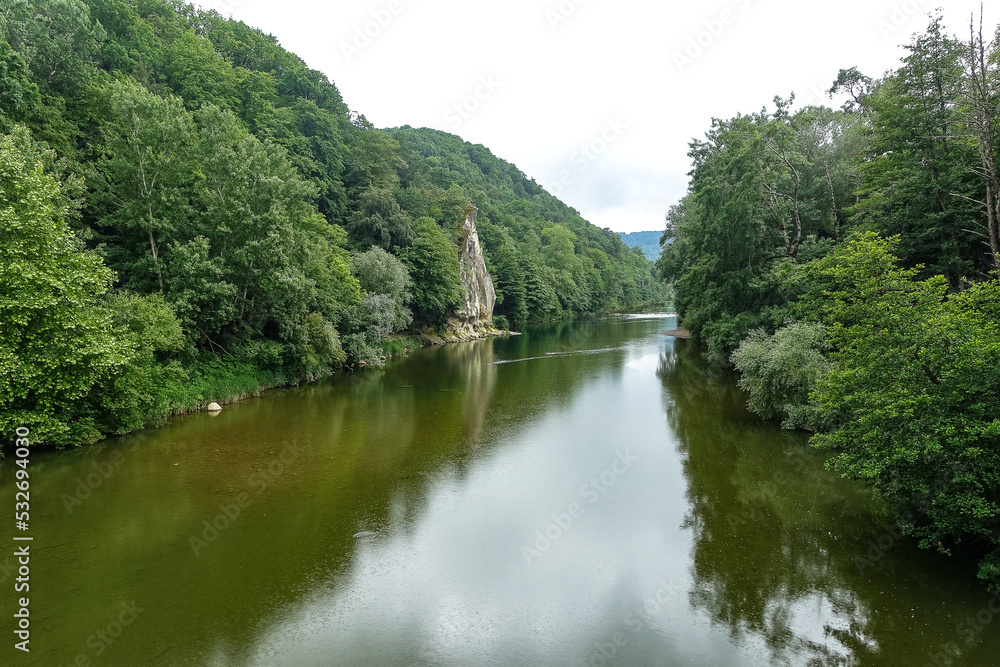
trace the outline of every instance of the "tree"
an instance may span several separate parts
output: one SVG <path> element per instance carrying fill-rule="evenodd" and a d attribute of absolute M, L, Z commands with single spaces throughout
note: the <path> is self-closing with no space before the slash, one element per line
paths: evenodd
<path fill-rule="evenodd" d="M 22 426 L 32 430 L 33 442 L 64 445 L 91 442 L 101 436 L 84 401 L 92 388 L 128 360 L 130 347 L 114 333 L 109 313 L 98 306 L 98 299 L 108 288 L 115 276 L 96 253 L 86 251 L 67 226 L 68 202 L 61 193 L 59 183 L 42 168 L 46 159 L 25 128 L 15 128 L 13 134 L 0 136 L 0 348 L 0 429 L 7 434 Z"/>
<path fill-rule="evenodd" d="M 818 268 L 834 282 L 821 298 L 833 348 L 833 367 L 819 379 L 815 393 L 820 417 L 832 425 L 830 431 L 813 436 L 813 445 L 835 452 L 830 464 L 847 476 L 868 481 L 896 506 L 906 531 L 920 538 L 922 547 L 934 547 L 946 552 L 958 541 L 969 538 L 991 547 L 993 553 L 982 565 L 980 574 L 995 583 L 1000 579 L 1000 420 L 996 416 L 996 398 L 1000 389 L 1000 283 L 991 281 L 975 284 L 964 292 L 950 295 L 943 275 L 918 281 L 918 268 L 900 268 L 891 251 L 897 239 L 886 240 L 870 233 L 842 246 L 818 263 Z"/>
<path fill-rule="evenodd" d="M 42 104 L 37 85 L 29 81 L 25 61 L 6 43 L 0 40 L 0 101 L 0 132 L 8 132 L 13 129 L 14 122 L 23 122 Z"/>
<path fill-rule="evenodd" d="M 88 6 L 79 0 L 8 0 L 6 10 L 0 20 L 0 33 L 27 62 L 35 82 L 58 93 L 78 98 L 87 87 L 94 65 L 93 61 L 106 38 L 106 33 L 100 23 L 92 21 Z"/>
<path fill-rule="evenodd" d="M 408 326 L 412 320 L 412 315 L 406 306 L 411 298 L 410 288 L 412 283 L 407 268 L 400 260 L 380 248 L 374 247 L 366 252 L 353 255 L 351 262 L 352 269 L 364 293 L 362 300 L 355 308 L 352 315 L 350 333 L 343 339 L 348 358 L 355 361 L 364 361 L 374 364 L 380 363 L 377 345 L 385 340 L 387 336 Z"/>
<path fill-rule="evenodd" d="M 965 166 L 977 162 L 976 150 L 969 144 L 957 103 L 961 97 L 962 47 L 958 40 L 945 35 L 940 16 L 933 18 L 925 34 L 919 35 L 908 46 L 902 66 L 878 84 L 875 90 L 861 99 L 869 129 L 865 152 L 858 168 L 860 176 L 859 202 L 851 208 L 858 222 L 886 236 L 900 236 L 896 251 L 907 266 L 923 265 L 923 276 L 945 275 L 952 287 L 958 287 L 963 279 L 977 276 L 990 268 L 981 250 L 982 238 L 973 230 L 981 224 L 981 207 L 975 203 L 984 199 L 975 178 Z"/>
<path fill-rule="evenodd" d="M 414 239 L 412 245 L 400 249 L 399 254 L 401 260 L 407 265 L 412 282 L 413 305 L 421 319 L 438 326 L 444 321 L 448 312 L 457 308 L 462 302 L 465 292 L 459 271 L 458 249 L 441 227 L 431 217 L 421 217 L 414 222 Z"/>
<path fill-rule="evenodd" d="M 225 336 L 237 344 L 249 337 L 263 336 L 289 341 L 315 303 L 315 284 L 295 259 L 303 239 L 302 225 L 316 215 L 313 199 L 317 191 L 291 166 L 285 151 L 275 144 L 261 141 L 247 132 L 235 115 L 207 103 L 195 116 L 198 132 L 194 153 L 199 175 L 195 198 L 198 213 L 195 228 L 188 224 L 186 235 L 201 234 L 209 240 L 211 255 L 222 259 L 224 280 L 236 288 L 235 300 L 231 302 L 233 318 L 226 326 Z"/>
<path fill-rule="evenodd" d="M 385 188 L 367 188 L 360 192 L 358 208 L 349 218 L 347 229 L 350 238 L 356 248 L 365 249 L 375 246 L 385 249 L 408 245 L 412 242 L 414 233 L 410 216 L 400 207 L 391 191 Z"/>
<path fill-rule="evenodd" d="M 89 402 L 93 405 L 97 423 L 103 432 L 125 433 L 154 424 L 180 404 L 176 396 L 181 393 L 180 387 L 190 376 L 177 360 L 167 358 L 169 354 L 183 348 L 184 338 L 180 322 L 160 294 L 141 296 L 123 292 L 109 292 L 99 305 L 109 312 L 116 331 L 132 352 L 126 362 L 116 367 L 93 388 Z"/>
<path fill-rule="evenodd" d="M 130 287 L 141 293 L 166 290 L 163 273 L 163 253 L 172 241 L 180 241 L 180 230 L 192 216 L 190 184 L 194 176 L 189 163 L 195 135 L 192 117 L 176 97 L 158 98 L 135 82 L 114 81 L 107 90 L 108 115 L 103 126 L 104 145 L 94 173 L 93 200 L 100 226 L 112 229 L 117 235 L 114 251 L 108 257 Z"/>
<path fill-rule="evenodd" d="M 741 375 L 739 386 L 750 394 L 748 402 L 750 409 L 765 418 L 782 418 L 783 428 L 804 428 L 816 431 L 819 425 L 816 415 L 816 407 L 810 403 L 810 395 L 819 380 L 829 371 L 831 364 L 826 354 L 829 347 L 824 326 L 820 323 L 802 322 L 790 322 L 771 335 L 762 329 L 753 330 L 732 354 L 732 362 Z"/>
<path fill-rule="evenodd" d="M 981 202 L 986 210 L 987 224 L 983 227 L 989 252 L 991 271 L 995 278 L 1000 278 L 1000 162 L 997 157 L 998 143 L 997 130 L 998 114 L 996 106 L 1000 88 L 1000 32 L 992 44 L 987 45 L 983 37 L 981 20 L 978 35 L 970 21 L 970 38 L 963 55 L 964 68 L 961 97 L 964 108 L 962 114 L 975 139 L 982 168 L 972 170 L 982 178 L 985 191 L 985 201 Z"/>
<path fill-rule="evenodd" d="M 350 157 L 350 166 L 347 176 L 348 183 L 363 189 L 393 188 L 399 181 L 397 170 L 407 167 L 399 156 L 400 144 L 385 133 L 374 130 L 369 130 L 357 133 L 356 142 Z"/>
<path fill-rule="evenodd" d="M 239 72 L 215 52 L 210 42 L 188 31 L 170 41 L 165 50 L 163 62 L 166 82 L 177 96 L 183 99 L 188 109 L 196 110 L 206 103 L 211 103 L 224 109 L 236 109 L 240 107 L 238 93 L 240 82 Z"/>

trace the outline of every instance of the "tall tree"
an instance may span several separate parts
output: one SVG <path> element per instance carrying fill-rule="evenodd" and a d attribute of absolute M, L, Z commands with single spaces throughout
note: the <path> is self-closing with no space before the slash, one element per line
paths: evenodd
<path fill-rule="evenodd" d="M 414 223 L 414 240 L 411 246 L 399 249 L 399 257 L 407 265 L 412 281 L 413 304 L 420 318 L 434 325 L 442 324 L 448 313 L 460 305 L 465 293 L 459 270 L 458 249 L 441 227 L 431 217 L 420 217 Z"/>
<path fill-rule="evenodd" d="M 963 54 L 964 70 L 962 80 L 962 115 L 975 140 L 982 168 L 973 170 L 982 178 L 985 194 L 984 206 L 987 220 L 984 230 L 989 253 L 989 263 L 994 277 L 1000 278 L 1000 162 L 997 157 L 998 145 L 997 127 L 998 119 L 997 103 L 1000 98 L 1000 34 L 988 45 L 984 39 L 981 18 L 978 33 L 970 20 L 970 37 Z"/>
<path fill-rule="evenodd" d="M 141 292 L 166 291 L 163 272 L 163 255 L 171 242 L 180 240 L 179 231 L 191 217 L 191 185 L 194 175 L 190 159 L 195 136 L 193 121 L 178 97 L 157 97 L 135 82 L 115 81 L 107 89 L 108 115 L 103 125 L 104 145 L 94 173 L 93 198 L 99 225 L 115 230 L 115 250 L 108 256 L 127 284 Z"/>
<path fill-rule="evenodd" d="M 861 175 L 860 201 L 852 210 L 867 227 L 886 235 L 900 235 L 897 251 L 907 265 L 924 265 L 924 275 L 944 274 L 954 288 L 965 278 L 977 276 L 989 267 L 981 250 L 981 239 L 974 230 L 980 219 L 977 201 L 983 200 L 975 177 L 963 166 L 976 160 L 975 149 L 969 144 L 957 105 L 961 95 L 962 46 L 957 40 L 946 35 L 940 17 L 933 18 L 926 32 L 909 43 L 902 66 L 877 85 L 876 90 L 862 99 L 870 129 L 865 157 L 858 167 Z"/>
<path fill-rule="evenodd" d="M 79 98 L 86 88 L 94 68 L 94 60 L 107 37 L 102 25 L 91 18 L 88 6 L 79 0 L 5 0 L 0 5 L 0 33 L 27 62 L 36 82 L 57 93 Z"/>

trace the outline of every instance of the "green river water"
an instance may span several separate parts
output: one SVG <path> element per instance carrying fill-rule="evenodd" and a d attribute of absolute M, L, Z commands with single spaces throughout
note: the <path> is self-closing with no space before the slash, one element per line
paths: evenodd
<path fill-rule="evenodd" d="M 0 647 L 0 665 L 270 666 L 773 665 L 1000 665 L 1000 604 L 975 578 L 968 556 L 942 557 L 899 537 L 879 502 L 865 488 L 824 469 L 824 456 L 806 447 L 806 437 L 781 431 L 749 414 L 731 376 L 709 370 L 691 343 L 661 335 L 677 323 L 667 314 L 604 317 L 530 329 L 522 336 L 420 350 L 380 371 L 370 369 L 229 406 L 220 415 L 198 414 L 175 419 L 162 428 L 72 451 L 35 453 L 31 461 L 31 653 L 14 650 L 14 543 L 0 551 L 0 586 L 6 644 Z M 13 521 L 13 461 L 0 463 L 2 496 Z"/>

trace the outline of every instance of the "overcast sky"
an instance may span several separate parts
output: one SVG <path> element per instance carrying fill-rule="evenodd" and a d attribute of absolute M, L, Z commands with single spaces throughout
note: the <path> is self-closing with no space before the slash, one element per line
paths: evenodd
<path fill-rule="evenodd" d="M 971 13 L 979 14 L 979 0 L 847 0 L 820 2 L 781 0 L 712 0 L 705 3 L 635 0 L 204 0 L 200 3 L 275 35 L 283 46 L 326 74 L 338 86 L 348 106 L 381 128 L 407 125 L 444 130 L 485 146 L 546 187 L 596 225 L 623 232 L 663 229 L 665 212 L 684 195 L 689 167 L 687 142 L 706 133 L 712 118 L 752 112 L 794 91 L 798 102 L 840 106 L 824 95 L 840 69 L 855 66 L 873 78 L 896 66 L 913 34 L 926 28 L 929 12 L 940 6 L 950 32 L 967 36 Z M 989 34 L 997 24 L 998 12 L 987 3 L 985 21 Z"/>

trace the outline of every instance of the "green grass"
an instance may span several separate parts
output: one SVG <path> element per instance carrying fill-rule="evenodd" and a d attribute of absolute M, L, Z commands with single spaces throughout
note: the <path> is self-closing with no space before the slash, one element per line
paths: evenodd
<path fill-rule="evenodd" d="M 383 355 L 389 358 L 401 356 L 415 349 L 419 349 L 422 345 L 420 337 L 415 335 L 409 336 L 392 336 L 388 339 L 379 345 Z"/>

